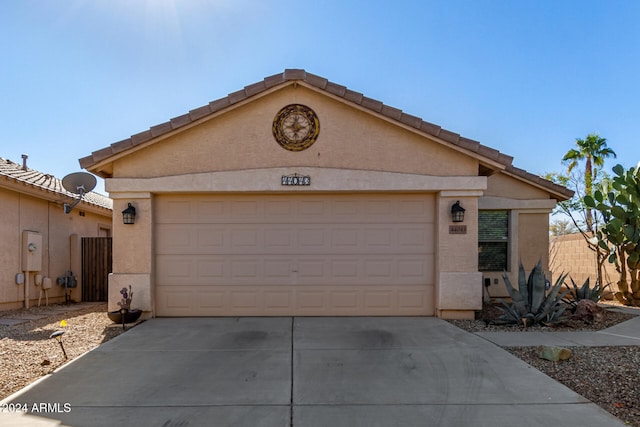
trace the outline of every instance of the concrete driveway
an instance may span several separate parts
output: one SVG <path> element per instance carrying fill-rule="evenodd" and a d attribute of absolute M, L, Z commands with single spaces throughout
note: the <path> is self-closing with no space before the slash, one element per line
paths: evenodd
<path fill-rule="evenodd" d="M 435 318 L 161 318 L 148 321 L 105 344 L 13 398 L 13 402 L 31 405 L 43 403 L 53 404 L 49 412 L 29 415 L 58 420 L 69 426 L 111 426 L 120 424 L 146 426 L 331 426 L 521 426 L 559 425 L 587 427 L 625 425 L 608 413 L 491 343 Z"/>

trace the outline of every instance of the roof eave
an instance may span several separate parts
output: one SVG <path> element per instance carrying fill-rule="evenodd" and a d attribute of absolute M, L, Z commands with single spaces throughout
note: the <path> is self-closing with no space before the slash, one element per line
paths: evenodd
<path fill-rule="evenodd" d="M 0 187 L 12 191 L 31 196 L 51 202 L 52 202 L 61 206 L 65 203 L 73 203 L 76 199 L 70 196 L 63 194 L 22 181 L 6 176 L 0 176 Z M 103 215 L 110 215 L 112 211 L 112 208 L 89 202 L 84 199 L 80 202 L 79 206 L 84 210 Z"/>
<path fill-rule="evenodd" d="M 549 193 L 550 197 L 555 199 L 559 202 L 566 201 L 573 197 L 575 192 L 567 188 L 552 182 L 541 177 L 528 172 L 522 169 L 511 166 L 502 171 L 507 175 L 536 187 Z"/>

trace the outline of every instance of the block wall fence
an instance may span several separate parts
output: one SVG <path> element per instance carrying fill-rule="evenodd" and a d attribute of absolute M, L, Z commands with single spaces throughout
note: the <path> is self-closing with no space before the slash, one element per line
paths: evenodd
<path fill-rule="evenodd" d="M 589 276 L 592 287 L 597 277 L 596 253 L 589 248 L 584 238 L 581 234 L 570 234 L 551 238 L 550 242 L 549 257 L 549 267 L 552 273 L 554 280 L 562 274 L 567 272 L 579 287 Z M 605 261 L 603 270 L 604 274 L 604 284 L 612 283 L 609 290 L 614 291 L 618 289 L 615 285 L 618 275 L 613 264 Z M 567 277 L 568 284 L 572 283 Z"/>

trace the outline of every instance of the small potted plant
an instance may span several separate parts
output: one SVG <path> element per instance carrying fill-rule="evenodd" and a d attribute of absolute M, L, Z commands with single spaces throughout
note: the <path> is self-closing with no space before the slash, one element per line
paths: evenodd
<path fill-rule="evenodd" d="M 117 303 L 120 308 L 119 310 L 108 312 L 108 316 L 113 322 L 122 324 L 135 322 L 140 318 L 142 311 L 138 309 L 131 309 L 131 305 L 133 294 L 131 284 L 129 288 L 123 287 L 120 293 L 122 297 L 121 301 Z"/>

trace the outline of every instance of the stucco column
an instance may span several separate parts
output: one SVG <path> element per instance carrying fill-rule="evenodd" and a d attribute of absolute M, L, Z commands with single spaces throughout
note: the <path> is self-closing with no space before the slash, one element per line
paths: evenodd
<path fill-rule="evenodd" d="M 482 274 L 478 272 L 478 198 L 482 192 L 472 191 L 441 191 L 437 199 L 437 234 L 436 285 L 435 292 L 437 317 L 448 318 L 474 318 L 474 311 L 482 309 Z M 453 223 L 451 217 L 451 207 L 456 201 L 460 201 L 460 205 L 466 210 L 463 223 Z"/>
<path fill-rule="evenodd" d="M 143 316 L 147 318 L 153 315 L 153 297 L 152 281 L 153 251 L 151 246 L 153 221 L 152 214 L 152 193 L 109 193 L 113 201 L 113 234 L 112 238 L 113 250 L 113 271 L 109 278 L 109 293 L 108 311 L 119 310 L 117 303 L 121 300 L 120 290 L 131 286 L 133 291 L 132 308 L 144 310 Z M 135 224 L 123 224 L 122 211 L 127 208 L 129 203 L 136 209 Z"/>

